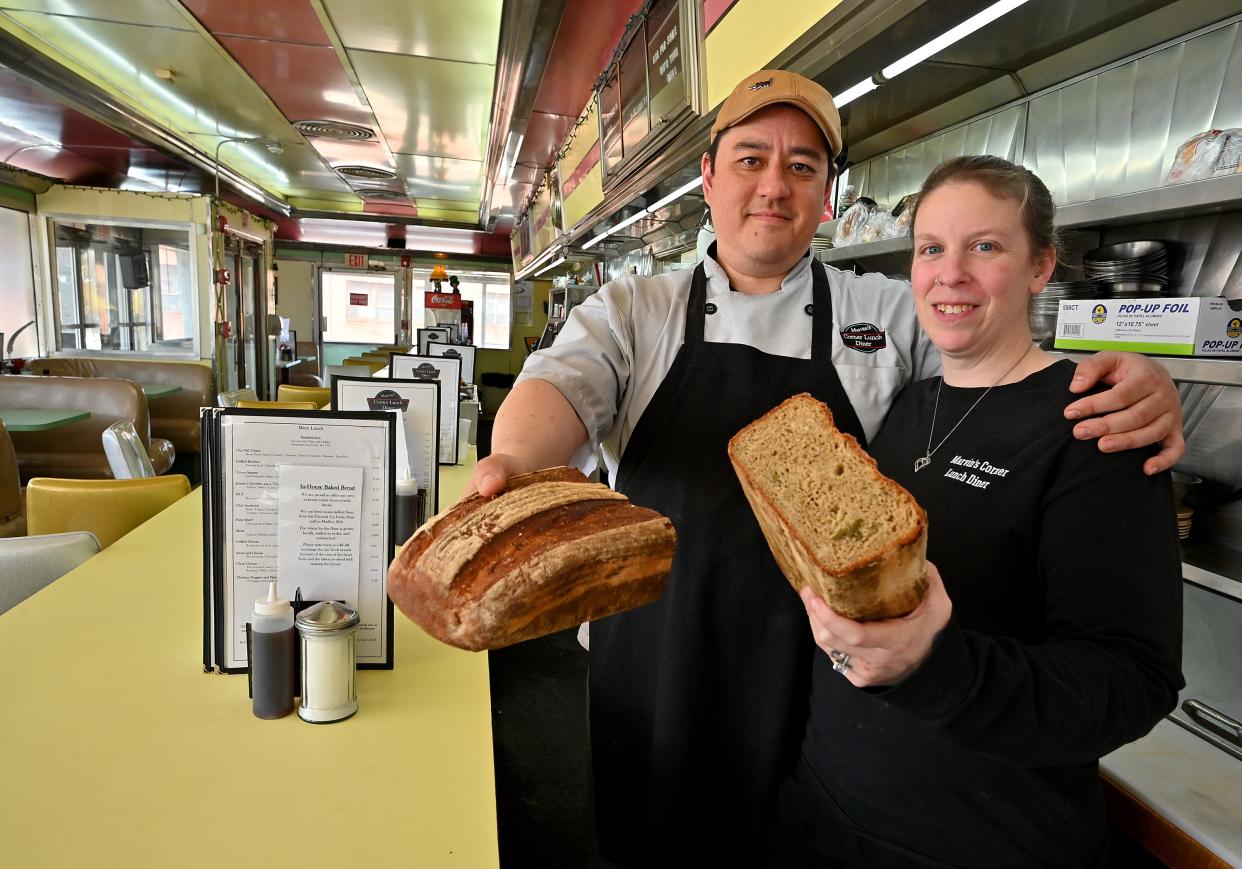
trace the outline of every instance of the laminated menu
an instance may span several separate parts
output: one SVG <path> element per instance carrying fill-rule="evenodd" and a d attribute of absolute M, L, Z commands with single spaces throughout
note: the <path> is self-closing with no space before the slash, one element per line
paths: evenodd
<path fill-rule="evenodd" d="M 204 669 L 232 673 L 247 670 L 246 625 L 256 599 L 265 594 L 269 581 L 276 580 L 279 596 L 291 600 L 338 600 L 359 611 L 361 623 L 356 640 L 359 667 L 391 668 L 393 661 L 393 608 L 387 591 L 387 572 L 393 550 L 393 490 L 396 420 L 391 411 L 304 411 L 206 408 L 202 411 L 204 531 Z"/>
<path fill-rule="evenodd" d="M 458 464 L 458 443 L 457 430 L 459 414 L 459 385 L 461 380 L 462 362 L 461 357 L 449 357 L 395 353 L 390 356 L 389 376 L 391 380 L 414 380 L 435 381 L 441 383 L 440 400 L 441 404 L 439 464 Z"/>
<path fill-rule="evenodd" d="M 474 381 L 476 347 L 472 345 L 455 344 L 433 340 L 429 342 L 425 355 L 443 357 L 458 358 L 462 360 L 461 379 L 467 383 Z"/>
<path fill-rule="evenodd" d="M 336 377 L 332 387 L 332 410 L 363 410 L 396 412 L 402 421 L 397 430 L 396 479 L 414 479 L 429 516 L 439 512 L 438 461 L 441 440 L 441 382 L 434 380 L 380 380 L 364 377 Z"/>

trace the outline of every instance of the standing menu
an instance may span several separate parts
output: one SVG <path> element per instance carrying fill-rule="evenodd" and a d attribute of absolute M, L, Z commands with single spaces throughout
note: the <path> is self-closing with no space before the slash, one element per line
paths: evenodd
<path fill-rule="evenodd" d="M 342 601 L 360 612 L 361 625 L 356 638 L 359 667 L 391 668 L 393 659 L 393 608 L 387 594 L 387 570 L 391 557 L 395 418 L 388 412 L 309 412 L 207 408 L 202 411 L 204 482 L 204 668 L 237 673 L 247 669 L 246 626 L 256 601 L 274 578 L 281 598 Z"/>
<path fill-rule="evenodd" d="M 459 461 L 457 429 L 459 416 L 459 389 L 463 360 L 459 357 L 447 357 L 395 353 L 390 356 L 389 376 L 391 380 L 406 379 L 438 381 L 441 386 L 439 395 L 441 404 L 440 423 L 439 464 L 455 464 Z"/>

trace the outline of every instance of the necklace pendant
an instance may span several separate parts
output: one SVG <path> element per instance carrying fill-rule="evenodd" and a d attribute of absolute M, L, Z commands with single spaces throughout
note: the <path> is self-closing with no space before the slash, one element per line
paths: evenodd
<path fill-rule="evenodd" d="M 913 466 L 916 473 L 926 467 L 930 464 L 930 454 L 925 454 L 924 456 L 916 459 Z"/>

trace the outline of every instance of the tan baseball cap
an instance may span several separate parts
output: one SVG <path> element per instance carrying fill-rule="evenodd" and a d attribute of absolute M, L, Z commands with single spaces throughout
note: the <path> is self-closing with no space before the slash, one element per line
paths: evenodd
<path fill-rule="evenodd" d="M 821 86 L 806 77 L 785 70 L 762 70 L 749 76 L 737 85 L 721 107 L 712 126 L 710 139 L 714 141 L 720 132 L 735 125 L 762 108 L 775 104 L 786 103 L 801 109 L 814 121 L 824 134 L 832 151 L 831 158 L 841 153 L 843 142 L 839 113 L 830 94 Z"/>

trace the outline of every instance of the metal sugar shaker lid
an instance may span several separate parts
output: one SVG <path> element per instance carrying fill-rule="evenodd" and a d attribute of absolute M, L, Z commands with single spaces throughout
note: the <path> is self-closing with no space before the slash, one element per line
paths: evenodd
<path fill-rule="evenodd" d="M 299 613 L 295 620 L 297 628 L 301 633 L 318 635 L 339 632 L 357 626 L 360 621 L 358 611 L 348 606 L 329 599 L 308 608 Z"/>

